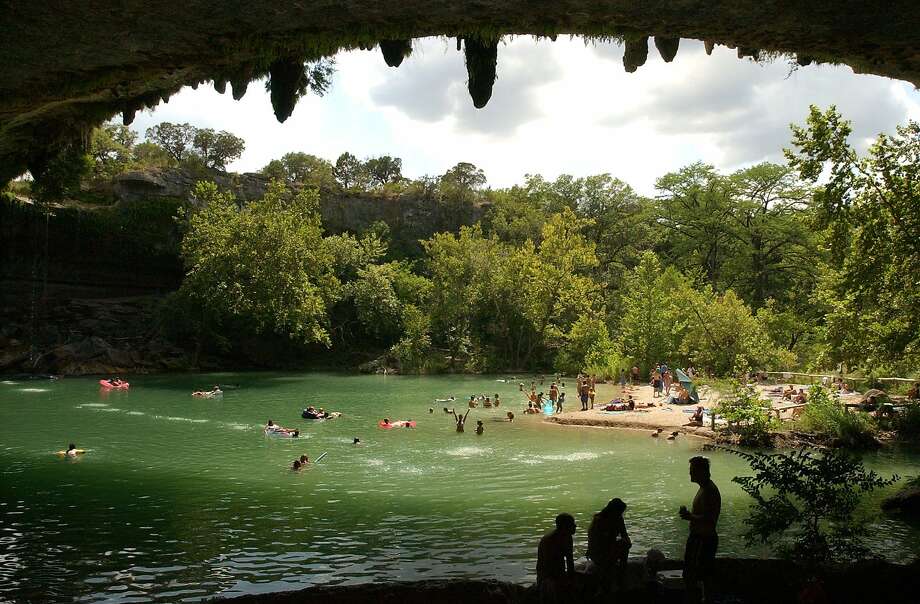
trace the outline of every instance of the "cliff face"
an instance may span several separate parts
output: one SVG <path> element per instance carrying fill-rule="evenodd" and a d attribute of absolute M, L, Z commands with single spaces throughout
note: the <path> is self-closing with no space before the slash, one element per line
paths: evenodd
<path fill-rule="evenodd" d="M 268 337 L 235 342 L 235 356 L 203 357 L 175 345 L 165 334 L 161 306 L 166 294 L 178 288 L 184 275 L 179 254 L 180 234 L 174 218 L 189 198 L 196 182 L 203 176 L 179 170 L 127 172 L 94 192 L 98 204 L 68 203 L 43 209 L 29 203 L 0 203 L 0 372 L 72 374 L 157 372 L 190 368 L 272 367 L 297 355 L 284 349 L 285 343 Z M 361 232 L 380 221 L 388 225 L 392 250 L 398 255 L 416 255 L 422 250 L 418 241 L 441 231 L 454 231 L 481 218 L 485 205 L 449 204 L 430 199 L 325 193 L 321 197 L 320 210 L 326 233 Z M 205 176 L 246 202 L 264 195 L 269 183 L 260 174 L 233 174 L 214 172 Z"/>

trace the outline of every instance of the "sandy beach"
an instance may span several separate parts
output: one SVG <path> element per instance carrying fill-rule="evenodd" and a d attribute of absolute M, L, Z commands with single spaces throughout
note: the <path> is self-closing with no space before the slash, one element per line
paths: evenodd
<path fill-rule="evenodd" d="M 616 383 L 597 383 L 594 408 L 586 411 L 579 410 L 581 406 L 573 387 L 567 397 L 563 413 L 548 417 L 546 421 L 569 426 L 590 426 L 622 428 L 653 431 L 661 427 L 665 433 L 674 432 L 708 438 L 713 436 L 708 413 L 702 426 L 689 425 L 689 417 L 697 405 L 685 405 L 665 404 L 666 397 L 654 397 L 652 387 L 646 383 L 635 387 L 627 385 L 625 391 Z M 775 416 L 782 421 L 793 419 L 793 414 L 802 406 L 795 406 L 790 401 L 782 400 L 781 394 L 774 392 L 777 387 L 781 388 L 785 385 L 758 385 L 757 389 L 763 399 L 770 402 Z M 610 401 L 617 398 L 625 398 L 625 394 L 631 394 L 638 405 L 654 403 L 655 407 L 645 407 L 630 411 L 605 412 L 601 409 Z M 699 390 L 700 405 L 707 409 L 715 407 L 724 394 L 702 386 Z M 860 393 L 852 393 L 840 397 L 845 403 L 860 399 Z M 809 384 L 793 384 L 797 390 L 802 387 L 808 393 Z"/>

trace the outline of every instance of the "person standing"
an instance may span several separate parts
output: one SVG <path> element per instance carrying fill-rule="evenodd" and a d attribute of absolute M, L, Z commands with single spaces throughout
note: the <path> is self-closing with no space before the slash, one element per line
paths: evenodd
<path fill-rule="evenodd" d="M 721 509 L 721 496 L 719 490 L 711 478 L 709 459 L 703 456 L 694 456 L 689 461 L 689 473 L 691 482 L 698 484 L 699 488 L 693 500 L 690 510 L 682 505 L 679 511 L 680 518 L 689 521 L 689 535 L 685 546 L 683 575 L 690 602 L 702 602 L 711 601 L 711 578 L 715 557 L 718 547 L 717 524 Z M 698 588 L 702 582 L 702 593 Z"/>
<path fill-rule="evenodd" d="M 555 517 L 555 528 L 544 536 L 539 543 L 537 557 L 537 583 L 540 604 L 555 604 L 569 601 L 574 590 L 574 575 L 573 536 L 576 531 L 576 525 L 574 517 L 566 513 L 561 513 Z"/>
<path fill-rule="evenodd" d="M 552 382 L 549 392 L 549 398 L 555 409 L 556 407 L 559 394 L 558 386 L 557 386 L 556 382 Z"/>

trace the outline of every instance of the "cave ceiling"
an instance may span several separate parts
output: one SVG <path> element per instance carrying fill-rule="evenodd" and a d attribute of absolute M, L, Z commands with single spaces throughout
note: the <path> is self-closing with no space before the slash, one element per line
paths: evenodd
<path fill-rule="evenodd" d="M 28 170 L 39 172 L 62 146 L 81 143 L 91 128 L 118 114 L 128 124 L 136 112 L 165 101 L 184 86 L 213 81 L 216 89 L 241 98 L 250 81 L 270 76 L 274 113 L 283 122 L 295 105 L 304 65 L 355 47 L 381 53 L 381 59 L 395 68 L 411 54 L 412 39 L 431 36 L 456 37 L 457 48 L 466 55 L 470 102 L 480 108 L 488 102 L 501 54 L 500 38 L 509 35 L 535 35 L 550 38 L 572 34 L 624 43 L 624 70 L 633 71 L 642 68 L 650 37 L 661 56 L 679 69 L 679 39 L 704 40 L 709 51 L 717 44 L 737 49 L 739 58 L 787 60 L 802 67 L 821 62 L 847 64 L 857 73 L 869 73 L 920 84 L 920 3 L 916 0 L 867 1 L 773 0 L 728 0 L 707 2 L 683 0 L 397 0 L 333 0 L 282 2 L 276 0 L 212 1 L 123 0 L 119 2 L 46 0 L 42 2 L 3 1 L 0 22 L 0 184 Z"/>

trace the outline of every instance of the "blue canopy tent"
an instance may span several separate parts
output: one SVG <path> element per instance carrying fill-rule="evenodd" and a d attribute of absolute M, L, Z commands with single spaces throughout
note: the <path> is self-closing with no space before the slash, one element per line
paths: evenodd
<path fill-rule="evenodd" d="M 696 388 L 691 379 L 687 375 L 686 373 L 679 369 L 674 369 L 675 373 L 681 385 L 689 392 L 690 400 L 694 403 L 699 403 L 699 396 Z"/>

